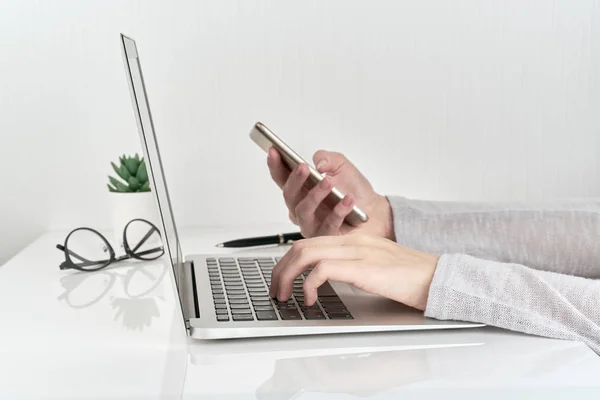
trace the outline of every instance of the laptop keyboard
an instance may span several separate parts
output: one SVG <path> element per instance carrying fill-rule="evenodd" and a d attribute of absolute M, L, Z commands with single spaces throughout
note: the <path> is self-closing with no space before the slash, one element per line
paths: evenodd
<path fill-rule="evenodd" d="M 304 304 L 303 281 L 312 269 L 306 271 L 294 281 L 292 298 L 285 302 L 280 302 L 269 297 L 268 291 L 271 281 L 271 271 L 280 258 L 262 257 L 251 258 L 247 257 L 234 258 L 225 257 L 221 258 L 210 258 L 206 260 L 214 303 L 217 320 L 222 322 L 233 321 L 247 321 L 302 320 L 325 320 L 354 319 L 328 281 L 318 288 L 318 300 L 314 305 L 309 307 Z"/>

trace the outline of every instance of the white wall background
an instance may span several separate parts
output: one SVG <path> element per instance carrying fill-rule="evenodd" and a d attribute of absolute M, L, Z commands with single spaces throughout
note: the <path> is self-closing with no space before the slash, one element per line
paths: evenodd
<path fill-rule="evenodd" d="M 137 40 L 176 213 L 180 226 L 244 225 L 286 221 L 287 216 L 277 188 L 269 181 L 264 154 L 247 138 L 253 122 L 262 120 L 307 158 L 320 147 L 343 151 L 368 175 L 380 192 L 432 199 L 533 199 L 600 195 L 600 162 L 598 157 L 600 122 L 600 3 L 591 0 L 467 1 L 160 1 L 1 1 L 0 15 L 0 264 L 45 230 L 68 229 L 83 225 L 109 229 L 112 205 L 105 185 L 110 163 L 121 153 L 139 151 L 140 147 L 122 62 L 118 33 L 125 32 Z"/>

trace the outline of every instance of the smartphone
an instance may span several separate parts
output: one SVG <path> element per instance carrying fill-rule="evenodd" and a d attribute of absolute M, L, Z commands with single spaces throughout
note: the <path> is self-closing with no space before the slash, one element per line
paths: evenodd
<path fill-rule="evenodd" d="M 310 174 L 304 186 L 309 190 L 323 180 L 324 176 L 317 171 L 314 167 L 303 159 L 262 123 L 257 121 L 250 133 L 250 138 L 261 148 L 268 153 L 270 147 L 274 147 L 281 155 L 283 161 L 290 171 L 294 169 L 298 164 L 304 163 L 309 166 Z M 353 226 L 357 226 L 368 221 L 367 214 L 355 205 L 344 221 Z M 336 204 L 343 199 L 345 195 L 338 189 L 334 187 L 324 201 L 326 205 L 333 209 Z"/>

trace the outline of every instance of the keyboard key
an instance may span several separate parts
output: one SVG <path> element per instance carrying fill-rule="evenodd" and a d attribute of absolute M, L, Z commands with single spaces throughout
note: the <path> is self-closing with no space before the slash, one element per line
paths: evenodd
<path fill-rule="evenodd" d="M 274 308 L 271 306 L 258 305 L 254 305 L 254 310 L 257 311 L 274 311 Z"/>
<path fill-rule="evenodd" d="M 296 308 L 296 305 L 292 300 L 284 302 L 277 301 L 276 304 L 278 307 L 283 308 Z"/>
<path fill-rule="evenodd" d="M 306 312 L 304 313 L 304 317 L 308 320 L 326 319 L 325 315 L 321 312 L 319 311 L 312 311 L 310 312 Z"/>
<path fill-rule="evenodd" d="M 259 301 L 265 301 L 269 303 L 270 305 L 270 298 L 267 296 L 252 296 L 252 301 L 253 303 Z"/>
<path fill-rule="evenodd" d="M 225 286 L 227 290 L 233 289 L 231 290 L 243 290 L 243 288 L 244 288 L 242 284 L 235 284 L 227 283 L 226 281 Z"/>
<path fill-rule="evenodd" d="M 216 299 L 223 299 L 225 298 L 224 295 L 225 294 L 213 294 L 213 298 Z"/>
<path fill-rule="evenodd" d="M 301 308 L 304 311 L 321 311 L 321 310 L 318 305 L 314 305 L 309 307 L 304 305 L 302 305 Z"/>
<path fill-rule="evenodd" d="M 229 321 L 229 316 L 227 315 L 217 315 L 217 321 L 222 322 Z"/>
<path fill-rule="evenodd" d="M 227 305 L 225 304 L 215 304 L 215 309 L 227 309 Z"/>
<path fill-rule="evenodd" d="M 230 304 L 230 307 L 232 310 L 237 309 L 244 309 L 249 307 L 250 306 L 246 303 L 242 304 Z"/>
<path fill-rule="evenodd" d="M 248 288 L 248 292 L 253 293 L 263 293 L 266 297 L 267 293 L 267 290 L 266 292 L 265 288 Z"/>
<path fill-rule="evenodd" d="M 254 319 L 252 315 L 253 314 L 239 314 L 235 315 L 234 313 L 233 317 L 233 321 L 253 321 Z"/>
<path fill-rule="evenodd" d="M 258 288 L 265 289 L 265 285 L 262 283 L 247 283 L 246 285 L 249 289 L 253 289 Z"/>
<path fill-rule="evenodd" d="M 323 303 L 337 303 L 341 302 L 341 299 L 336 295 L 334 296 L 319 296 L 318 300 Z"/>
<path fill-rule="evenodd" d="M 247 296 L 244 294 L 228 294 L 228 297 L 230 300 L 235 299 L 247 299 Z"/>
<path fill-rule="evenodd" d="M 215 304 L 224 304 L 226 303 L 224 297 L 223 299 L 215 298 L 214 301 Z"/>
<path fill-rule="evenodd" d="M 221 289 L 212 289 L 212 293 L 215 294 L 223 294 L 223 290 Z"/>
<path fill-rule="evenodd" d="M 227 294 L 230 295 L 243 295 L 241 294 L 245 295 L 246 294 L 245 290 L 241 289 L 232 289 L 228 288 L 227 290 Z"/>
<path fill-rule="evenodd" d="M 256 306 L 270 306 L 273 304 L 269 301 L 263 301 L 265 300 L 256 301 L 252 300 L 252 303 Z"/>
<path fill-rule="evenodd" d="M 323 306 L 326 310 L 343 309 L 347 308 L 346 307 L 343 303 L 324 303 Z"/>
<path fill-rule="evenodd" d="M 229 299 L 229 304 L 248 304 L 248 300 L 246 299 Z"/>
<path fill-rule="evenodd" d="M 300 314 L 297 310 L 293 310 L 283 309 L 279 311 L 283 320 L 300 320 L 301 318 Z"/>
<path fill-rule="evenodd" d="M 353 317 L 348 313 L 328 313 L 329 318 L 332 319 L 353 319 Z"/>
<path fill-rule="evenodd" d="M 248 314 L 251 313 L 251 309 L 249 308 L 243 308 L 241 309 L 235 309 L 231 310 L 232 315 L 244 314 Z"/>
<path fill-rule="evenodd" d="M 257 311 L 256 314 L 257 320 L 278 320 L 277 315 L 274 311 Z"/>
<path fill-rule="evenodd" d="M 215 310 L 217 315 L 228 315 L 228 310 L 226 309 L 219 309 Z"/>

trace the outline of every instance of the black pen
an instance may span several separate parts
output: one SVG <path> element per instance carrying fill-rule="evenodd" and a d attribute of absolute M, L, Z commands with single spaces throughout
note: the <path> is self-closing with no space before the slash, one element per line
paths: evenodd
<path fill-rule="evenodd" d="M 240 239 L 229 241 L 215 245 L 218 247 L 234 248 L 243 247 L 248 247 L 268 245 L 279 244 L 288 244 L 298 240 L 304 239 L 300 232 L 295 232 L 293 233 L 286 233 L 268 236 L 257 237 Z"/>

